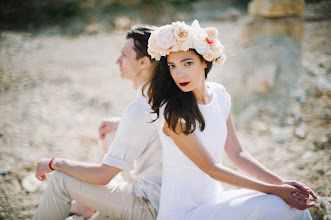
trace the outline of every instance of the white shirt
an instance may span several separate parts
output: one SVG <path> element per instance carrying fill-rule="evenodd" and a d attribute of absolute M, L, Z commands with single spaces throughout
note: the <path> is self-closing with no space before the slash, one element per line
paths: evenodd
<path fill-rule="evenodd" d="M 103 160 L 102 163 L 119 168 L 125 171 L 129 172 L 134 182 L 136 195 L 147 198 L 156 209 L 158 209 L 160 196 L 162 169 L 162 147 L 157 132 L 157 124 L 151 121 L 156 118 L 156 114 L 151 114 L 151 109 L 149 104 L 147 98 L 140 94 L 137 99 L 128 106 L 121 119 L 115 138 Z"/>

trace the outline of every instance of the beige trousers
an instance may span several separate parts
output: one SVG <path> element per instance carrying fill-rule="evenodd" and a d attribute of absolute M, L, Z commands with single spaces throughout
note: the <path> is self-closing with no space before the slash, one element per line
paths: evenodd
<path fill-rule="evenodd" d="M 67 216 L 71 207 L 71 201 L 73 200 L 105 215 L 111 216 L 114 219 L 128 219 L 143 220 L 156 219 L 157 211 L 148 200 L 143 197 L 137 197 L 134 190 L 134 182 L 128 181 L 130 182 L 116 181 L 122 179 L 126 179 L 125 176 L 118 175 L 106 186 L 91 184 L 79 180 L 59 171 L 55 171 L 49 180 L 44 194 L 33 219 L 36 220 L 64 220 Z M 106 134 L 108 141 L 103 141 L 101 148 L 109 141 L 111 142 L 114 136 L 113 134 Z"/>

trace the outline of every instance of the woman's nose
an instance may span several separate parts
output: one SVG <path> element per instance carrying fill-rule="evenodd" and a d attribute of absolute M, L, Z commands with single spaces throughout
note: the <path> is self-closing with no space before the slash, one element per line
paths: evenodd
<path fill-rule="evenodd" d="M 186 75 L 184 70 L 180 69 L 178 69 L 177 74 L 177 76 L 181 78 L 185 77 L 185 75 Z"/>

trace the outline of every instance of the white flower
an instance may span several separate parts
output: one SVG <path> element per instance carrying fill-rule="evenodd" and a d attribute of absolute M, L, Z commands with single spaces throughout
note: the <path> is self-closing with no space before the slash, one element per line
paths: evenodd
<path fill-rule="evenodd" d="M 181 43 L 181 49 L 179 50 L 183 51 L 187 51 L 192 48 L 194 48 L 194 42 L 192 38 L 191 37 L 189 38 L 185 41 Z"/>
<path fill-rule="evenodd" d="M 225 62 L 226 58 L 225 54 L 222 54 L 221 56 L 215 59 L 218 64 L 223 64 Z"/>
<path fill-rule="evenodd" d="M 211 47 L 215 54 L 215 56 L 216 58 L 221 56 L 224 52 L 224 48 L 220 41 L 217 39 L 215 39 L 215 40 Z"/>
<path fill-rule="evenodd" d="M 200 33 L 194 36 L 194 48 L 199 54 L 203 55 L 207 50 L 210 47 L 207 41 L 206 40 L 207 34 L 203 32 L 204 33 Z"/>

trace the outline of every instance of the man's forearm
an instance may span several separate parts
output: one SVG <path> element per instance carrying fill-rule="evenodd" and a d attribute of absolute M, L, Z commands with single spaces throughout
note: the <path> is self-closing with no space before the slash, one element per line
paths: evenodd
<path fill-rule="evenodd" d="M 74 161 L 66 159 L 59 158 L 55 158 L 52 163 L 52 168 L 67 174 L 75 178 L 89 183 L 101 185 L 105 185 L 106 184 L 121 171 L 119 168 L 114 167 L 102 164 L 87 163 L 83 162 Z"/>

